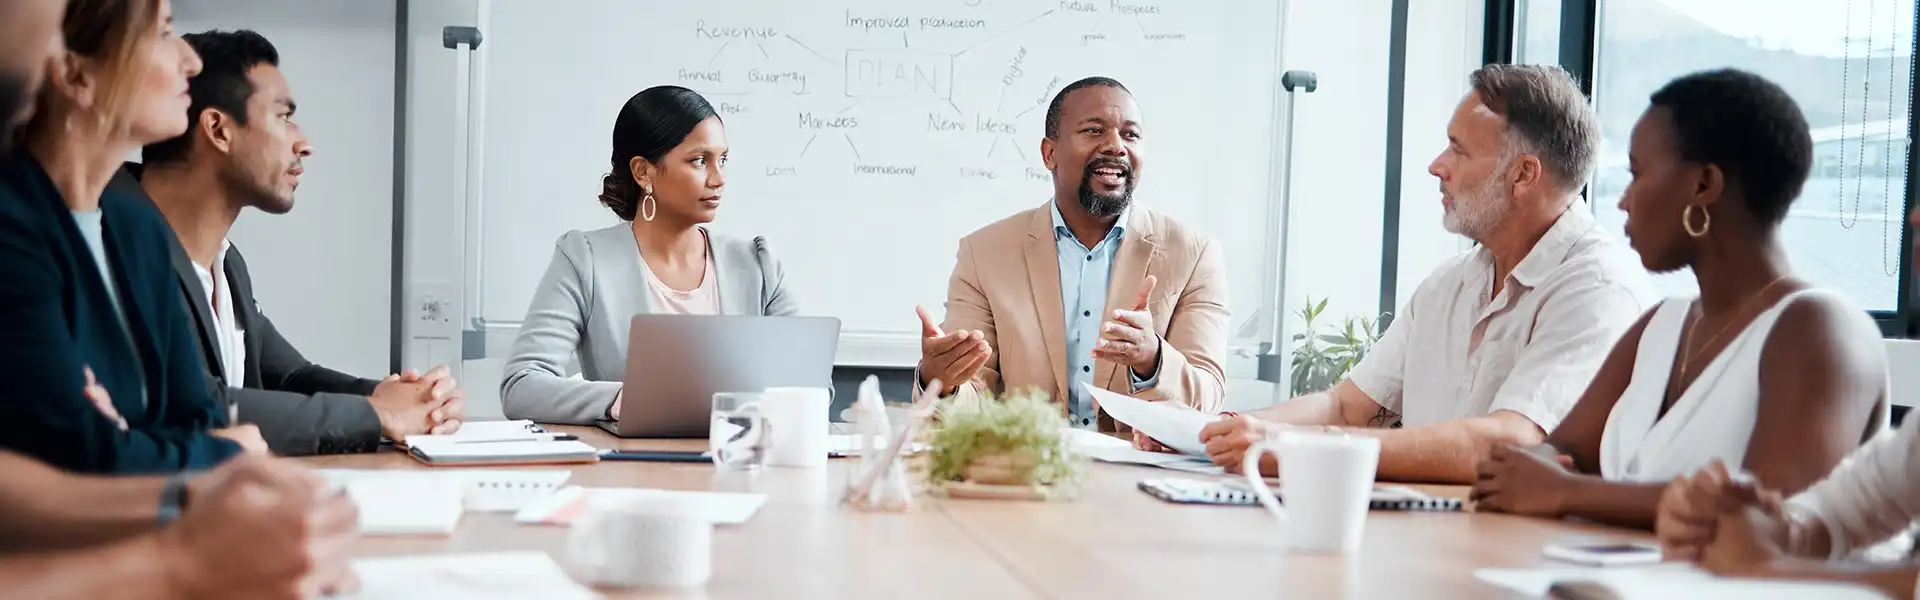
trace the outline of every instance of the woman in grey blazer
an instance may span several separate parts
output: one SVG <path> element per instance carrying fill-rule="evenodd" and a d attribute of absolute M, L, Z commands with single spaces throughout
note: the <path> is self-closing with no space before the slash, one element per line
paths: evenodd
<path fill-rule="evenodd" d="M 535 294 L 504 371 L 501 392 L 504 416 L 550 423 L 587 424 L 619 415 L 631 317 L 637 314 L 793 315 L 797 307 L 784 282 L 784 271 L 763 237 L 741 238 L 708 231 L 703 225 L 714 220 L 725 183 L 723 169 L 728 149 L 721 120 L 707 100 L 685 87 L 659 86 L 637 93 L 622 107 L 613 132 L 612 173 L 604 179 L 600 200 L 624 222 L 601 230 L 568 232 L 557 241 L 554 256 Z M 582 378 L 570 378 L 565 364 L 577 354 Z"/>

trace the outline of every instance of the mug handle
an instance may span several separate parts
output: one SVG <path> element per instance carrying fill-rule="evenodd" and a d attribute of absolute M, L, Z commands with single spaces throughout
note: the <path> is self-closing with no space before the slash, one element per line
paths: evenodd
<path fill-rule="evenodd" d="M 734 412 L 746 415 L 749 422 L 745 432 L 736 435 L 713 451 L 713 459 L 722 466 L 733 462 L 738 453 L 749 450 L 759 443 L 762 437 L 768 434 L 768 425 L 757 401 L 741 407 Z"/>
<path fill-rule="evenodd" d="M 1278 461 L 1280 453 L 1279 443 L 1264 439 L 1253 443 L 1243 455 L 1243 471 L 1247 484 L 1263 506 L 1284 526 L 1288 523 L 1287 514 L 1279 501 L 1271 492 L 1260 474 L 1259 465 L 1265 454 L 1272 453 Z"/>

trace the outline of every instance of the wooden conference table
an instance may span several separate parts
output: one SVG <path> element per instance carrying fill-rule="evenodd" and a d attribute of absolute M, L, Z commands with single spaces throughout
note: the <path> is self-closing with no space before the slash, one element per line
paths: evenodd
<path fill-rule="evenodd" d="M 1287 554 L 1280 525 L 1261 508 L 1226 506 L 1185 506 L 1164 503 L 1136 490 L 1137 480 L 1151 477 L 1198 476 L 1148 467 L 1095 463 L 1085 490 L 1077 500 L 1048 502 L 923 498 L 917 512 L 871 513 L 838 505 L 852 462 L 836 458 L 824 469 L 765 468 L 756 473 L 719 473 L 705 464 L 613 462 L 573 466 L 570 485 L 763 492 L 769 502 L 745 525 L 720 527 L 714 535 L 713 578 L 703 589 L 606 591 L 608 598 L 825 599 L 982 598 L 1181 598 L 1193 600 L 1267 598 L 1501 598 L 1513 595 L 1474 579 L 1475 568 L 1545 566 L 1539 550 L 1550 541 L 1571 537 L 1648 538 L 1621 530 L 1493 514 L 1372 512 L 1360 553 L 1347 557 Z M 360 556 L 541 550 L 565 563 L 565 528 L 515 525 L 510 514 L 468 513 L 456 532 L 446 537 L 370 537 L 360 541 Z M 428 469 L 396 452 L 301 459 L 313 468 Z M 560 427 L 595 446 L 629 449 L 684 449 L 704 447 L 705 440 L 620 440 L 593 428 Z M 1428 493 L 1465 494 L 1464 487 L 1436 487 Z"/>

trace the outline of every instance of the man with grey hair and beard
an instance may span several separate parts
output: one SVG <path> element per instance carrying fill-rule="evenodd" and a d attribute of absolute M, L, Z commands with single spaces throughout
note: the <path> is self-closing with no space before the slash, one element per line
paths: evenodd
<path fill-rule="evenodd" d="M 1377 475 L 1382 480 L 1463 484 L 1474 481 L 1476 463 L 1494 444 L 1539 445 L 1576 402 L 1617 339 L 1655 299 L 1650 278 L 1629 248 L 1596 225 L 1579 191 L 1593 172 L 1601 133 L 1595 113 L 1571 77 L 1555 66 L 1489 65 L 1470 74 L 1471 90 L 1457 107 L 1448 126 L 1448 144 L 1428 170 L 1440 180 L 1446 230 L 1470 238 L 1478 247 L 1444 263 L 1421 284 L 1368 356 L 1335 388 L 1208 425 L 1200 435 L 1213 461 L 1239 469 L 1248 445 L 1280 429 L 1301 427 L 1377 437 L 1381 443 Z M 1270 476 L 1278 471 L 1272 455 L 1266 455 L 1259 466 Z"/>

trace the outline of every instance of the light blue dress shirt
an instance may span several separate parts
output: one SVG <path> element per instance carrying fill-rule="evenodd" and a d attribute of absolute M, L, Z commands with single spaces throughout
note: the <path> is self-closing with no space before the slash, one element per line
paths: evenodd
<path fill-rule="evenodd" d="M 1052 213 L 1059 268 L 1066 341 L 1069 408 L 1067 413 L 1073 426 L 1089 430 L 1096 426 L 1095 412 L 1091 399 L 1081 384 L 1092 382 L 1095 359 L 1091 354 L 1101 338 L 1101 328 L 1108 319 L 1104 313 L 1115 255 L 1122 241 L 1130 209 L 1124 210 L 1106 236 L 1091 248 L 1084 246 L 1066 225 L 1056 203 Z M 1134 392 L 1152 388 L 1157 382 L 1157 372 L 1147 379 L 1136 378 L 1129 367 L 1128 372 Z"/>

